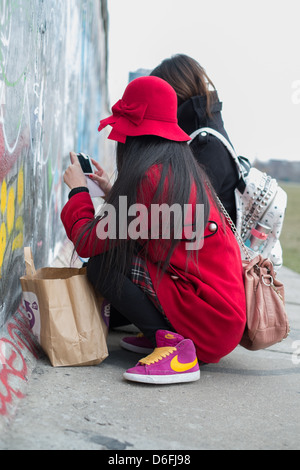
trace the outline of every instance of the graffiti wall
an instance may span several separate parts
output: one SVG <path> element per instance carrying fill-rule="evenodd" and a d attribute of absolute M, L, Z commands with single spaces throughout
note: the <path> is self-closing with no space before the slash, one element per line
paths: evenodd
<path fill-rule="evenodd" d="M 63 183 L 63 172 L 69 162 L 69 150 L 82 151 L 90 154 L 103 163 L 103 138 L 97 131 L 99 121 L 107 112 L 106 64 L 107 54 L 107 15 L 106 0 L 0 0 L 0 245 L 0 329 L 19 306 L 21 290 L 19 280 L 24 271 L 23 252 L 24 245 L 32 247 L 37 268 L 51 263 L 65 235 L 60 220 L 60 211 L 67 198 L 67 189 Z"/>

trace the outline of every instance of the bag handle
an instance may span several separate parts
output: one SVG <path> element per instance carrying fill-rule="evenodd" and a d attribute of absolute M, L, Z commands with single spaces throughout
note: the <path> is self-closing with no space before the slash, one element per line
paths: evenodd
<path fill-rule="evenodd" d="M 214 136 L 220 140 L 227 149 L 236 163 L 239 173 L 240 178 L 243 178 L 243 171 L 240 164 L 238 157 L 234 149 L 227 139 L 220 133 L 214 129 L 208 127 L 204 127 L 195 131 L 190 135 L 191 141 L 188 142 L 188 144 L 192 144 L 191 143 L 199 134 L 206 133 Z"/>
<path fill-rule="evenodd" d="M 30 247 L 24 247 L 24 254 L 26 269 L 26 275 L 29 276 L 34 276 L 36 275 L 36 271 L 35 267 L 34 262 L 32 251 Z"/>
<path fill-rule="evenodd" d="M 206 180 L 205 181 L 210 190 L 214 195 L 217 202 L 221 211 L 226 219 L 240 247 L 243 251 L 245 256 L 246 261 L 250 261 L 256 257 L 257 255 L 252 254 L 248 249 L 245 244 L 234 223 L 231 218 L 220 199 L 217 194 L 210 181 Z"/>

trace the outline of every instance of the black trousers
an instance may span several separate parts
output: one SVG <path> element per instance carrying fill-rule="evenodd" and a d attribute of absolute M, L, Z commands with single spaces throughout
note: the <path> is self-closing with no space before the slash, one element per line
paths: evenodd
<path fill-rule="evenodd" d="M 117 290 L 114 284 L 109 282 L 109 278 L 114 276 L 107 275 L 108 281 L 97 287 L 97 281 L 102 262 L 102 258 L 105 254 L 90 258 L 87 267 L 87 275 L 89 280 L 97 289 L 111 304 L 111 314 L 110 327 L 122 326 L 128 324 L 134 324 L 152 343 L 155 348 L 156 342 L 155 337 L 157 330 L 173 330 L 171 325 L 140 288 L 131 281 L 129 277 L 124 276 L 122 288 Z"/>

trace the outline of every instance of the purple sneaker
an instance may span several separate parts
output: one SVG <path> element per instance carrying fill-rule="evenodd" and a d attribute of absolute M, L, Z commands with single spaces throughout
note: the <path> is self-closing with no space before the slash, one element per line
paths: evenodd
<path fill-rule="evenodd" d="M 140 360 L 136 366 L 128 370 L 124 374 L 124 378 L 130 381 L 153 384 L 169 384 L 196 381 L 200 379 L 200 371 L 194 344 L 191 340 L 185 339 L 179 334 L 164 330 L 158 330 L 156 336 L 157 348 L 148 356 Z"/>
<path fill-rule="evenodd" d="M 136 336 L 126 337 L 121 340 L 120 343 L 121 347 L 132 352 L 143 354 L 149 354 L 153 352 L 154 348 L 153 344 L 142 334 L 144 333 L 140 333 Z"/>

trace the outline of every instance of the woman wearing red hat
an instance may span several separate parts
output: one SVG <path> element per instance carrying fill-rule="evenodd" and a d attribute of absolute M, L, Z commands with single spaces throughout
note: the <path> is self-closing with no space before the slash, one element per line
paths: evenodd
<path fill-rule="evenodd" d="M 190 135 L 201 128 L 210 128 L 221 133 L 229 142 L 229 138 L 225 129 L 222 117 L 222 104 L 219 100 L 217 92 L 213 83 L 201 65 L 195 59 L 183 54 L 177 54 L 165 60 L 151 72 L 151 76 L 157 76 L 167 81 L 175 89 L 178 100 L 178 122 L 181 128 Z M 197 135 L 191 143 L 192 150 L 197 161 L 203 166 L 224 206 L 235 223 L 236 217 L 236 207 L 234 191 L 239 183 L 239 177 L 235 163 L 228 151 L 217 137 L 204 132 Z"/>
<path fill-rule="evenodd" d="M 188 145 L 189 137 L 177 124 L 177 98 L 174 89 L 165 81 L 156 77 L 141 77 L 131 82 L 127 87 L 122 98 L 112 107 L 113 115 L 100 122 L 99 132 L 109 124 L 112 128 L 109 138 L 117 141 L 117 163 L 118 177 L 112 188 L 99 164 L 94 178 L 106 193 L 105 203 L 101 214 L 96 216 L 85 178 L 75 154 L 71 154 L 72 163 L 64 175 L 64 180 L 71 190 L 68 202 L 63 209 L 61 217 L 68 236 L 73 242 L 79 255 L 90 258 L 87 269 L 89 279 L 119 314 L 138 327 L 144 336 L 140 345 L 132 343 L 137 353 L 148 349 L 153 352 L 123 374 L 127 380 L 157 384 L 195 381 L 200 378 L 199 363 L 216 363 L 238 345 L 242 337 L 246 324 L 245 300 L 240 252 L 234 236 L 219 212 L 205 182 L 206 176 L 197 164 Z M 179 238 L 177 222 L 171 224 L 168 238 L 154 230 L 153 208 L 164 204 L 169 207 L 179 207 L 184 215 Z M 146 216 L 135 225 L 138 236 L 132 235 L 132 207 L 141 212 L 146 208 Z M 125 233 L 121 222 L 106 237 L 102 236 L 114 214 L 118 222 L 125 220 Z M 201 240 L 194 236 L 199 220 L 197 216 L 199 207 L 202 208 Z M 130 210 L 124 219 L 124 197 Z M 130 340 L 125 339 L 122 345 L 130 349 Z M 144 231 L 136 225 L 147 227 Z"/>

